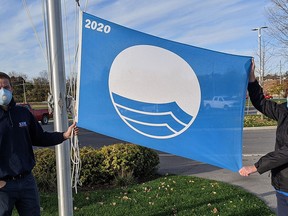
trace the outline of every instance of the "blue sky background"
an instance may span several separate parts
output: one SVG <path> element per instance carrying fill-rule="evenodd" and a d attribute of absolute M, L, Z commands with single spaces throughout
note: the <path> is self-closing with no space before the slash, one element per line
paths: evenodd
<path fill-rule="evenodd" d="M 102 18 L 133 29 L 163 38 L 191 45 L 228 53 L 243 55 L 254 56 L 257 64 L 258 37 L 257 33 L 250 30 L 261 26 L 270 26 L 266 16 L 265 8 L 270 4 L 270 0 L 211 0 L 207 1 L 199 0 L 160 0 L 156 1 L 150 0 L 143 1 L 137 0 L 120 0 L 116 1 L 108 0 L 90 0 L 86 6 L 87 0 L 80 2 L 82 10 Z M 43 22 L 42 1 L 38 0 L 27 0 L 23 1 L 17 0 L 0 0 L 1 4 L 0 11 L 0 70 L 8 73 L 12 71 L 19 73 L 26 74 L 28 78 L 38 77 L 40 71 L 47 70 L 47 63 L 44 56 L 45 50 L 45 40 Z M 76 20 L 76 3 L 72 0 L 62 0 L 62 14 L 64 21 L 63 26 L 65 46 L 66 74 L 72 73 L 74 64 L 75 48 L 78 38 L 78 28 Z M 280 59 L 282 62 L 282 72 L 287 70 L 284 60 L 274 56 L 269 61 L 266 71 L 278 72 Z M 37 31 L 37 34 L 44 50 L 42 50 L 34 33 L 31 22 L 22 3 L 26 2 L 31 15 L 31 19 Z M 262 39 L 265 41 L 270 41 L 269 35 L 267 30 L 262 30 Z"/>

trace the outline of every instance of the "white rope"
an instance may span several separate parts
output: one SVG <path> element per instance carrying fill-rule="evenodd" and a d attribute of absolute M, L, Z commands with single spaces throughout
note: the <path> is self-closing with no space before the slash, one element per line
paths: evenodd
<path fill-rule="evenodd" d="M 77 72 L 76 72 L 78 61 L 78 51 L 79 43 L 78 46 L 77 46 L 75 55 L 74 59 L 74 63 L 72 68 L 73 74 L 70 74 L 70 83 L 69 87 L 68 92 L 73 95 L 73 98 L 76 98 L 76 93 L 77 77 Z"/>
<path fill-rule="evenodd" d="M 73 98 L 76 98 L 76 93 L 77 75 L 77 71 L 76 71 L 78 67 L 77 68 L 78 60 L 78 50 L 79 44 L 78 35 L 79 29 L 78 31 L 78 26 L 77 24 L 75 25 L 74 34 L 74 41 L 75 53 L 73 62 L 72 71 L 71 70 L 70 75 L 69 79 L 70 79 L 68 91 L 67 95 L 72 95 Z M 75 22 L 75 23 L 78 23 L 79 21 L 79 13 L 80 7 L 79 7 L 77 2 L 76 1 L 75 14 L 75 18 L 74 16 Z M 70 63 L 71 65 L 71 60 Z"/>
<path fill-rule="evenodd" d="M 73 71 L 77 71 L 74 69 L 76 68 L 77 60 L 78 53 L 79 39 L 79 34 L 78 36 L 79 32 L 79 25 L 75 24 L 78 23 L 79 23 L 79 14 L 80 6 L 79 8 L 77 3 L 76 5 L 74 18 L 75 18 L 74 38 L 74 42 L 75 54 L 74 60 Z"/>
<path fill-rule="evenodd" d="M 79 143 L 78 136 L 74 136 L 74 130 L 72 133 L 70 140 L 71 147 L 70 154 L 71 161 L 73 165 L 72 166 L 71 183 L 73 189 L 74 187 L 77 194 L 77 185 L 81 185 L 80 179 L 81 163 Z M 26 0 L 22 0 L 25 9 L 28 17 L 32 26 L 33 30 L 42 52 L 45 59 L 48 65 L 49 80 L 50 88 L 51 93 L 51 83 L 52 78 L 51 67 L 53 63 L 48 60 L 48 53 L 49 48 L 48 43 L 46 19 L 45 19 L 47 11 L 45 6 L 45 2 L 46 1 L 42 0 L 42 11 L 44 26 L 46 45 L 46 55 L 40 40 L 36 29 L 31 16 L 29 9 L 27 5 Z M 71 94 L 67 93 L 67 109 L 70 113 L 74 120 L 74 112 L 75 102 L 74 98 L 76 98 L 76 87 L 74 87 L 74 95 L 71 87 Z M 53 100 L 53 95 L 51 94 L 48 97 L 48 104 L 51 112 L 53 112 L 54 107 Z M 66 0 L 64 2 L 65 6 L 66 40 L 67 42 L 69 41 L 68 36 L 67 13 L 66 6 Z M 75 48 L 75 57 L 72 71 L 76 68 L 78 52 L 78 42 Z M 71 71 L 70 50 L 70 46 L 68 42 L 67 47 L 69 57 L 69 61 L 70 73 L 72 77 L 74 72 Z M 72 86 L 71 82 L 76 82 L 76 73 L 75 77 L 70 79 L 70 84 Z M 76 23 L 79 19 L 78 14 L 79 14 L 79 10 L 76 16 Z M 77 25 L 75 25 L 75 32 L 76 32 Z M 77 35 L 75 34 L 75 39 Z M 76 45 L 76 39 L 75 40 Z M 75 7 L 78 8 L 80 7 Z"/>
<path fill-rule="evenodd" d="M 89 0 L 86 0 L 84 11 L 85 13 L 87 11 L 87 7 L 88 7 Z"/>
<path fill-rule="evenodd" d="M 76 40 L 77 36 L 76 29 L 78 33 L 77 24 L 77 23 L 79 19 L 78 13 L 79 15 L 79 9 L 80 9 L 77 4 L 76 6 L 75 21 L 75 33 L 74 37 L 75 39 L 75 53 L 74 62 L 72 67 L 72 71 L 70 70 L 70 79 L 69 86 L 67 94 L 67 110 L 72 116 L 74 120 L 75 114 L 76 112 L 77 114 L 75 103 L 76 105 L 75 97 L 76 99 L 76 85 L 74 88 L 74 84 L 76 84 L 77 75 L 76 72 L 76 68 L 78 52 L 78 45 L 76 45 L 80 43 Z M 81 180 L 80 182 L 81 164 L 80 150 L 78 137 L 72 135 L 70 140 L 71 144 L 71 159 L 72 165 L 71 182 L 72 188 L 74 188 L 77 195 L 77 185 L 82 185 Z M 71 68 L 70 54 L 69 53 L 69 58 L 70 68 Z M 67 30 L 67 42 L 68 40 L 68 28 Z M 68 49 L 70 49 L 69 46 L 68 44 Z M 67 19 L 66 17 L 66 21 L 67 23 Z M 66 5 L 66 0 L 65 3 Z"/>
<path fill-rule="evenodd" d="M 45 60 L 46 60 L 47 63 L 48 61 L 47 55 L 46 55 L 43 47 L 39 37 L 36 29 L 31 16 L 29 9 L 27 5 L 26 0 L 22 0 L 24 8 L 25 8 L 26 12 L 30 22 L 35 35 L 37 40 L 40 47 Z"/>
<path fill-rule="evenodd" d="M 47 101 L 49 113 L 50 114 L 54 113 L 54 101 L 52 93 L 52 72 L 51 70 L 53 67 L 52 63 L 50 58 L 48 58 L 47 59 L 48 74 L 49 86 L 50 92 L 48 92 Z M 47 17 L 47 11 L 46 4 L 45 0 L 42 0 L 42 15 L 44 30 L 45 41 L 46 49 L 46 56 L 48 57 L 49 55 L 49 50 L 48 33 L 48 29 L 46 17 Z"/>
<path fill-rule="evenodd" d="M 71 149 L 71 157 L 72 167 L 71 182 L 72 188 L 74 188 L 77 195 L 77 185 L 82 185 L 80 181 L 81 162 L 80 153 L 79 143 L 78 136 L 74 136 L 74 131 L 72 131 L 72 134 L 70 139 Z"/>
<path fill-rule="evenodd" d="M 68 54 L 69 64 L 69 68 L 70 74 L 72 74 L 71 65 L 71 59 L 70 46 L 69 39 L 68 35 L 69 35 L 68 29 L 68 25 L 67 22 L 68 24 L 67 11 L 67 4 L 66 0 L 64 0 L 64 13 L 65 17 L 64 21 L 65 20 L 66 40 L 66 47 Z"/>

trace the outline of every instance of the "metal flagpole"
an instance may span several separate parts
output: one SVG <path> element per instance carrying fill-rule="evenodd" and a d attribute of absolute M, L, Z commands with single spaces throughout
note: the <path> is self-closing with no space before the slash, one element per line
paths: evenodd
<path fill-rule="evenodd" d="M 66 106 L 66 94 L 65 88 L 66 84 L 65 79 L 65 69 L 64 52 L 63 39 L 62 26 L 61 5 L 61 1 L 55 0 L 46 0 L 47 11 L 48 33 L 50 66 L 51 70 L 52 78 L 52 91 L 54 102 L 54 129 L 57 131 L 66 131 L 68 127 L 68 122 Z M 65 142 L 55 147 L 56 149 L 57 180 L 58 196 L 58 211 L 60 216 L 72 216 L 73 214 L 72 192 L 71 181 L 70 153 L 69 144 L 66 140 Z"/>

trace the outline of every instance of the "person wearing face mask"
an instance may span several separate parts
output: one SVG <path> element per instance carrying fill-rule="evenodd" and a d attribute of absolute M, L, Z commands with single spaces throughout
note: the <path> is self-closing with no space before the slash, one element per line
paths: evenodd
<path fill-rule="evenodd" d="M 61 143 L 72 135 L 72 131 L 74 130 L 74 135 L 78 135 L 78 129 L 75 122 L 68 128 L 66 132 L 45 132 L 29 110 L 24 107 L 16 105 L 12 93 L 13 91 L 10 77 L 6 74 L 0 71 L 0 216 L 12 215 L 12 211 L 15 206 L 20 216 L 36 216 L 40 215 L 40 206 L 37 186 L 34 178 L 31 172 L 35 164 L 35 160 L 33 150 L 33 146 L 42 146 L 44 147 L 53 146 Z"/>
<path fill-rule="evenodd" d="M 12 98 L 12 93 L 11 91 L 4 88 L 1 88 L 0 93 L 0 105 L 6 108 L 7 110 L 7 107 L 9 104 Z"/>

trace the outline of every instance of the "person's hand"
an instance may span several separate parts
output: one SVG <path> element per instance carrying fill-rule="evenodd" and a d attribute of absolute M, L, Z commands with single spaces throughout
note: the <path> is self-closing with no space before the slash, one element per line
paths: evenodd
<path fill-rule="evenodd" d="M 1 181 L 0 179 L 0 189 L 4 187 L 6 184 L 6 182 L 5 181 Z"/>
<path fill-rule="evenodd" d="M 257 168 L 253 165 L 254 166 L 246 166 L 242 167 L 239 171 L 239 174 L 242 176 L 249 176 L 249 175 L 254 173 L 257 172 Z"/>
<path fill-rule="evenodd" d="M 255 73 L 255 67 L 254 58 L 252 58 L 251 62 L 251 66 L 250 73 L 249 82 L 254 82 L 256 80 Z"/>
<path fill-rule="evenodd" d="M 63 133 L 64 140 L 65 139 L 69 139 L 71 137 L 72 133 L 73 130 L 73 135 L 78 135 L 79 129 L 76 125 L 76 122 L 72 122 L 74 123 L 70 126 L 69 127 L 66 132 Z"/>

